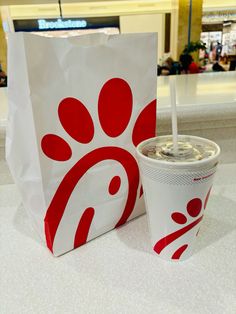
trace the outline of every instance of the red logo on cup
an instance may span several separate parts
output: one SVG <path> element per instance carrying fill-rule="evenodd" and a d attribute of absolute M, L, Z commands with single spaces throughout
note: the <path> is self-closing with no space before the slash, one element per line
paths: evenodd
<path fill-rule="evenodd" d="M 203 217 L 202 208 L 202 200 L 199 198 L 195 198 L 190 200 L 187 204 L 186 209 L 189 216 L 193 218 L 197 218 L 190 223 L 186 225 L 186 224 L 188 220 L 187 216 L 184 214 L 180 212 L 173 212 L 171 216 L 172 220 L 178 224 L 183 225 L 185 225 L 184 227 L 164 237 L 157 242 L 153 248 L 156 253 L 159 254 L 161 253 L 163 249 L 180 237 L 191 230 L 193 228 L 198 224 L 199 224 Z M 179 259 L 183 253 L 188 247 L 188 244 L 184 244 L 184 245 L 180 247 L 173 253 L 172 258 L 173 259 Z M 209 189 L 209 190 L 204 201 L 203 209 L 204 208 L 205 209 L 206 208 L 211 189 Z M 196 235 L 198 235 L 199 230 L 198 230 Z"/>

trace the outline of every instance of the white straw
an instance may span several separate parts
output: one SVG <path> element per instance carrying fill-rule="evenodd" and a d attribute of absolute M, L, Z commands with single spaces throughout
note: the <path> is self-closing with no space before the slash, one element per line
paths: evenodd
<path fill-rule="evenodd" d="M 178 151 L 178 133 L 177 120 L 176 101 L 176 78 L 172 76 L 173 77 L 169 77 L 170 87 L 171 109 L 172 107 L 172 128 L 173 146 L 173 152 L 175 155 Z"/>

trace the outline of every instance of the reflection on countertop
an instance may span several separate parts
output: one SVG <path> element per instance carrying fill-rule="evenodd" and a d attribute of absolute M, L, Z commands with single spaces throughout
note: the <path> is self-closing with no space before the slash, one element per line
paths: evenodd
<path fill-rule="evenodd" d="M 234 140 L 236 129 L 236 71 L 228 72 L 194 74 L 170 76 L 158 76 L 157 81 L 157 134 L 169 134 L 171 131 L 171 112 L 169 86 L 169 79 L 176 79 L 176 91 L 177 111 L 179 128 L 179 132 L 183 134 L 189 134 L 207 137 L 213 140 L 219 139 L 219 135 L 224 136 L 229 136 L 229 139 L 232 139 L 232 145 L 235 146 Z M 0 88 L 0 146 L 3 146 L 7 117 L 7 88 Z"/>
<path fill-rule="evenodd" d="M 169 76 L 159 76 L 157 83 L 157 94 L 159 110 L 164 110 L 168 107 L 170 107 L 169 80 L 172 79 L 176 79 L 176 95 L 177 105 L 183 107 L 189 106 L 191 105 L 204 106 L 208 105 L 213 106 L 216 104 L 236 104 L 236 70 L 231 72 L 211 73 L 194 74 Z"/>
<path fill-rule="evenodd" d="M 169 111 L 170 105 L 169 80 L 174 78 L 176 81 L 176 96 L 177 104 L 181 110 L 194 110 L 198 111 L 196 108 L 207 106 L 212 108 L 214 111 L 218 108 L 236 104 L 236 70 L 231 72 L 208 73 L 170 76 L 161 76 L 157 77 L 157 88 L 158 112 Z M 0 126 L 6 122 L 7 108 L 7 88 L 0 88 Z M 217 107 L 213 106 L 217 104 Z"/>

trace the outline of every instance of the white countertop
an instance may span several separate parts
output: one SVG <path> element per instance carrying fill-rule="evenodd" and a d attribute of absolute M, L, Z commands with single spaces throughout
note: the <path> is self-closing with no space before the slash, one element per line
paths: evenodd
<path fill-rule="evenodd" d="M 236 71 L 227 72 L 215 72 L 198 74 L 169 76 L 159 76 L 157 79 L 157 89 L 158 109 L 158 113 L 161 114 L 166 111 L 170 111 L 169 79 L 174 77 L 176 80 L 176 97 L 178 109 L 180 111 L 194 111 L 195 113 L 205 108 L 209 109 L 213 112 L 220 110 L 227 111 L 227 108 L 235 108 L 236 113 Z M 7 112 L 7 88 L 0 88 L 0 126 L 6 124 Z"/>
<path fill-rule="evenodd" d="M 190 130 L 191 116 L 195 119 L 202 119 L 206 123 L 199 126 L 205 133 L 208 118 L 222 120 L 223 124 L 219 128 L 219 122 L 213 124 L 211 137 L 215 136 L 217 143 L 222 144 L 222 156 L 224 163 L 220 165 L 213 190 L 198 239 L 195 255 L 184 263 L 171 263 L 163 261 L 151 252 L 146 219 L 145 215 L 116 230 L 109 232 L 78 249 L 56 258 L 42 245 L 30 227 L 29 222 L 21 202 L 20 196 L 10 178 L 5 162 L 0 158 L 0 301 L 0 314 L 18 313 L 69 314 L 74 313 L 97 314 L 166 314 L 232 314 L 236 313 L 236 161 L 235 157 L 236 149 L 235 132 L 236 128 L 236 72 L 177 76 L 177 100 L 180 116 L 188 122 L 188 130 Z M 158 77 L 158 131 L 165 118 L 169 120 L 170 110 L 168 96 L 168 77 Z M 3 127 L 6 119 L 7 106 L 0 96 L 0 121 Z M 0 89 L 6 99 L 5 89 Z"/>
<path fill-rule="evenodd" d="M 1 87 L 0 90 L 0 147 L 4 146 L 6 128 L 7 120 L 8 107 L 7 92 L 7 88 L 5 87 Z"/>
<path fill-rule="evenodd" d="M 208 73 L 199 74 L 158 77 L 157 100 L 157 131 L 159 135 L 171 133 L 171 108 L 169 84 L 169 79 L 176 78 L 176 92 L 177 114 L 180 134 L 186 134 L 186 131 L 193 130 L 197 134 L 200 129 L 208 130 L 209 129 L 223 128 L 223 129 L 231 127 L 236 128 L 236 71 L 230 72 Z M 200 135 L 207 137 L 208 133 Z"/>
<path fill-rule="evenodd" d="M 158 77 L 157 100 L 157 134 L 162 135 L 171 134 L 171 110 L 169 84 L 170 79 L 176 79 L 176 98 L 177 106 L 178 128 L 180 134 L 188 134 L 206 137 L 215 141 L 220 140 L 219 144 L 225 144 L 227 139 L 232 138 L 232 144 L 227 143 L 227 147 L 222 147 L 228 150 L 230 146 L 236 146 L 235 134 L 236 130 L 236 71 L 230 72 L 208 73 L 199 74 Z"/>
<path fill-rule="evenodd" d="M 236 314 L 236 180 L 236 164 L 222 164 L 219 168 L 214 187 L 198 238 L 196 253 L 193 257 L 183 263 L 170 263 L 162 260 L 151 252 L 147 227 L 146 216 L 141 217 L 116 230 L 110 232 L 92 241 L 79 249 L 70 252 L 58 258 L 53 257 L 49 251 L 41 244 L 31 229 L 19 195 L 14 184 L 0 185 L 0 221 L 1 225 L 0 248 L 1 255 L 0 264 L 0 294 L 1 314 L 18 313 L 68 314 L 75 313 L 121 314 L 125 313 L 132 314 L 166 314 L 209 314 Z"/>
<path fill-rule="evenodd" d="M 197 74 L 187 75 L 165 76 L 159 76 L 157 86 L 157 94 L 159 109 L 164 111 L 166 107 L 170 108 L 169 80 L 171 78 L 176 78 L 176 96 L 177 104 L 180 108 L 184 108 L 187 106 L 193 106 L 197 105 L 201 107 L 201 108 L 208 105 L 218 105 L 217 108 L 222 104 L 230 104 L 234 103 L 236 106 L 236 71 L 228 72 L 216 72 Z"/>
<path fill-rule="evenodd" d="M 211 128 L 216 126 L 223 127 L 228 126 L 236 127 L 236 71 L 230 72 L 208 73 L 187 75 L 165 76 L 158 76 L 157 81 L 157 130 L 159 134 L 166 134 L 170 132 L 171 114 L 169 83 L 169 78 L 176 78 L 176 94 L 178 121 L 181 129 L 196 129 L 201 123 L 201 128 Z M 0 147 L 3 141 L 7 120 L 8 105 L 7 102 L 7 88 L 0 88 Z"/>

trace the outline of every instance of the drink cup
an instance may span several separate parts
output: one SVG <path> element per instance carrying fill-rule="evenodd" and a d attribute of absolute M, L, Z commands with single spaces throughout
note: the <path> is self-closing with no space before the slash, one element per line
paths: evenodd
<path fill-rule="evenodd" d="M 172 136 L 162 136 L 146 140 L 140 143 L 137 147 L 137 154 L 143 187 L 144 194 L 151 238 L 154 251 L 162 258 L 171 261 L 185 260 L 192 255 L 194 248 L 194 243 L 198 234 L 201 223 L 213 183 L 213 178 L 216 171 L 220 149 L 217 144 L 209 140 L 194 136 L 178 135 L 178 153 L 173 154 L 173 149 Z"/>

